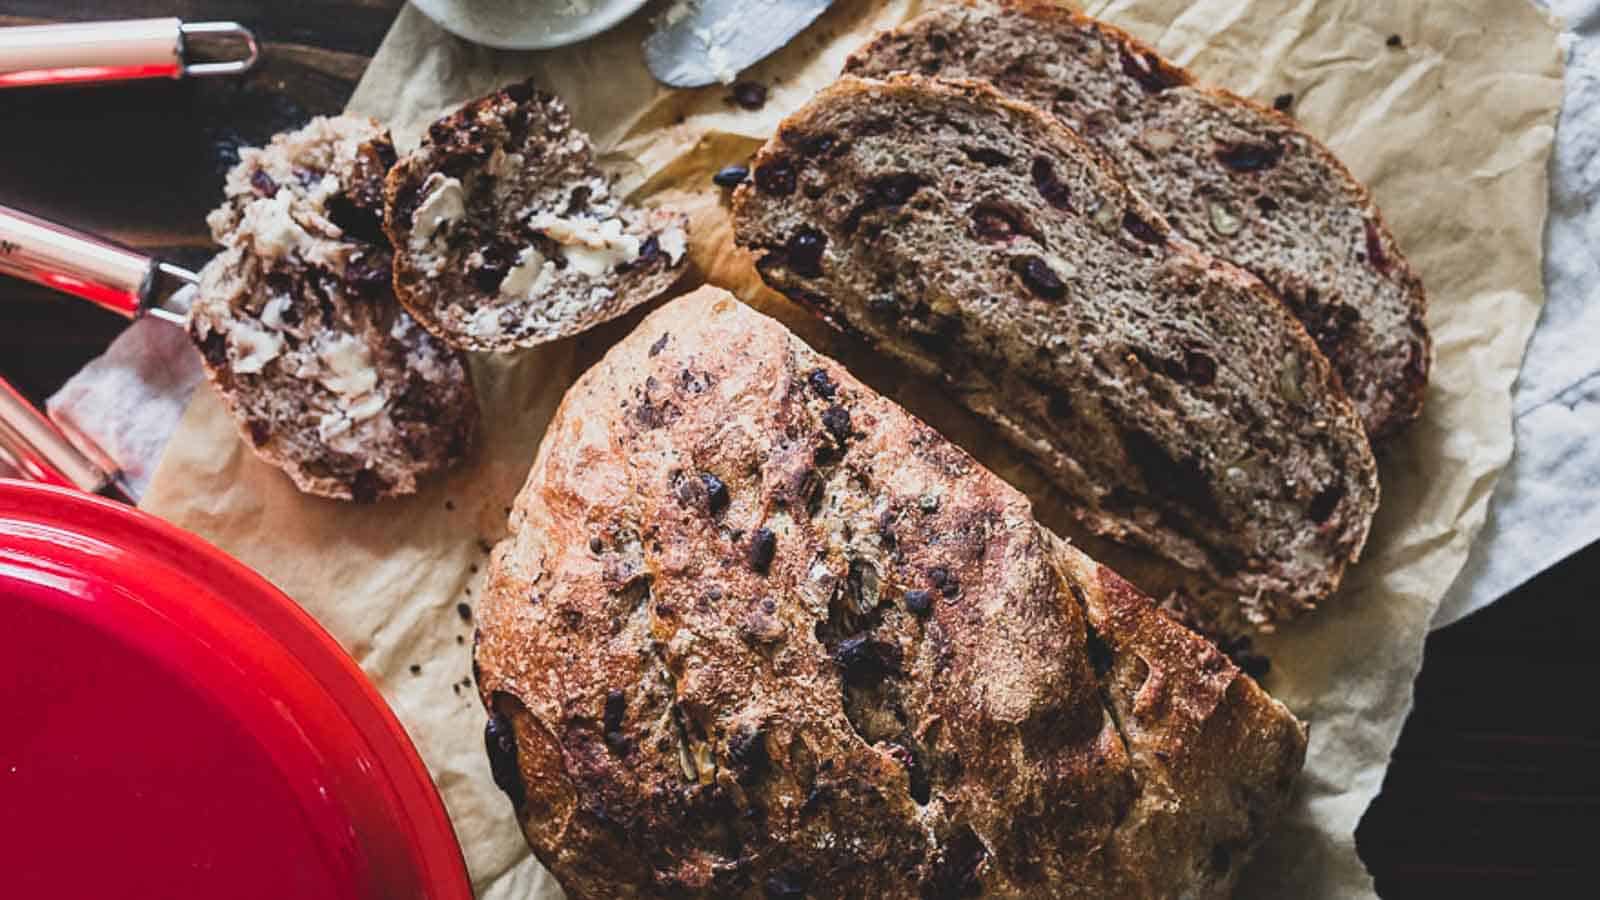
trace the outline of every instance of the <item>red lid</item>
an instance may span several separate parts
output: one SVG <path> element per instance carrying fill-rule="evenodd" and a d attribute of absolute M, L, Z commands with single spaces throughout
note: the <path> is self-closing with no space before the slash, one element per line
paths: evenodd
<path fill-rule="evenodd" d="M 205 542 L 152 516 L 72 491 L 0 480 L 0 871 L 6 897 L 257 898 L 423 898 L 467 900 L 471 895 L 458 844 L 430 778 L 399 723 L 358 667 L 308 615 L 265 580 Z"/>

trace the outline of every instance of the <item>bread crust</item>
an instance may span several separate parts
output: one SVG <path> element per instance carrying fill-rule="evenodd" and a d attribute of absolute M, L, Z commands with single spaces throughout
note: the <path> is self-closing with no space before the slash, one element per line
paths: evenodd
<path fill-rule="evenodd" d="M 1431 363 L 1431 337 L 1425 324 L 1427 298 L 1421 280 L 1405 258 L 1369 192 L 1331 151 L 1288 115 L 1197 79 L 1121 29 L 1047 0 L 968 1 L 930 11 L 875 38 L 848 59 L 845 72 L 873 78 L 898 70 L 942 77 L 987 79 L 1003 92 L 1051 111 L 1103 153 L 1120 177 L 1145 195 L 1174 226 L 1209 252 L 1256 274 L 1292 309 L 1331 360 L 1375 445 L 1387 441 L 1420 415 Z M 1182 152 L 1187 143 L 1223 138 L 1269 146 L 1279 155 L 1263 171 L 1231 171 L 1208 151 L 1197 161 Z M 1281 191 L 1271 182 L 1272 172 L 1294 166 L 1294 184 Z M 1115 116 L 1097 100 L 1098 92 L 1116 93 Z M 1118 91 L 1112 84 L 1122 80 L 1140 84 Z M 982 52 L 956 52 L 975 43 Z"/>
<path fill-rule="evenodd" d="M 510 795 L 530 846 L 572 897 L 993 897 L 1228 896 L 1249 853 L 1282 810 L 1304 757 L 1305 729 L 1212 646 L 1164 617 L 1132 589 L 1035 523 L 1025 499 L 939 435 L 725 291 L 706 287 L 659 308 L 567 392 L 512 511 L 510 536 L 493 551 L 475 647 L 476 682 L 490 717 L 486 738 L 497 783 Z"/>
<path fill-rule="evenodd" d="M 1379 499 L 1376 466 L 1360 421 L 1328 363 L 1296 319 L 1250 274 L 1201 253 L 1170 229 L 1158 213 L 1109 174 L 1099 155 L 1057 120 L 986 85 L 900 75 L 881 82 L 845 76 L 787 119 L 753 161 L 754 180 L 734 194 L 735 236 L 758 253 L 757 267 L 769 284 L 885 353 L 945 383 L 957 400 L 981 415 L 1033 459 L 1072 500 L 1076 517 L 1097 534 L 1148 547 L 1239 598 L 1250 620 L 1270 624 L 1302 613 L 1333 593 L 1363 546 Z M 904 198 L 885 203 L 882 185 L 904 184 Z M 1002 234 L 986 235 L 987 215 L 1002 216 Z M 882 133 L 894 122 L 929 134 Z M 1050 202 L 1045 193 L 1070 194 L 1071 202 Z M 1032 277 L 1036 265 L 1053 281 Z"/>

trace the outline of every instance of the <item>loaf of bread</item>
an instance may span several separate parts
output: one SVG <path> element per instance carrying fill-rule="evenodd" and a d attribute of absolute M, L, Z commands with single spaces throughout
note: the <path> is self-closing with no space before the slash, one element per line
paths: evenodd
<path fill-rule="evenodd" d="M 1174 228 L 1205 250 L 1257 275 L 1289 305 L 1328 356 L 1375 443 L 1392 435 L 1419 414 L 1429 371 L 1431 342 L 1424 320 L 1426 300 L 1422 285 L 1401 253 L 1367 191 L 1325 147 L 1286 115 L 1204 84 L 1121 31 L 1049 1 L 1008 0 L 942 6 L 876 38 L 850 58 L 845 71 L 870 78 L 901 71 L 945 78 L 986 79 L 1006 94 L 1047 109 L 1108 158 L 1119 176 L 1155 206 Z"/>
<path fill-rule="evenodd" d="M 471 350 L 508 351 L 575 334 L 620 315 L 662 292 L 678 278 L 686 249 L 686 216 L 666 209 L 643 210 L 621 202 L 594 163 L 589 138 L 575 127 L 563 102 L 523 82 L 471 102 L 432 124 L 420 147 L 400 160 L 388 178 L 385 226 L 396 248 L 395 287 L 401 301 L 430 331 L 453 346 Z"/>
<path fill-rule="evenodd" d="M 1166 618 L 1130 586 L 1035 523 L 1026 499 L 931 429 L 726 292 L 705 287 L 654 312 L 570 389 L 549 427 L 491 564 L 475 647 L 476 682 L 490 716 L 485 737 L 494 779 L 510 797 L 529 844 L 574 900 L 627 897 L 1227 897 L 1255 846 L 1285 808 L 1306 749 L 1305 727 L 1209 643 Z"/>
<path fill-rule="evenodd" d="M 415 491 L 418 479 L 451 465 L 467 453 L 479 413 L 465 358 L 424 331 L 396 301 L 390 286 L 391 253 L 381 227 L 383 178 L 396 157 L 386 130 L 367 118 L 316 118 L 300 130 L 275 137 L 268 147 L 244 149 L 225 183 L 225 202 L 207 218 L 222 251 L 204 268 L 188 326 L 212 381 L 235 419 L 242 437 L 260 456 L 283 469 L 303 492 L 364 502 Z"/>
<path fill-rule="evenodd" d="M 758 254 L 757 268 L 769 284 L 920 371 L 945 380 L 958 398 L 1035 459 L 1077 506 L 1076 514 L 1096 533 L 1146 546 L 1244 599 L 1257 621 L 1283 619 L 1330 595 L 1362 548 L 1379 497 L 1375 464 L 1360 422 L 1325 360 L 1296 320 L 1256 279 L 1197 250 L 1170 229 L 1157 213 L 1098 164 L 1096 154 L 1046 113 L 1003 97 L 985 84 L 898 76 L 885 83 L 846 77 L 790 117 L 756 158 L 751 180 L 733 202 L 737 239 Z"/>

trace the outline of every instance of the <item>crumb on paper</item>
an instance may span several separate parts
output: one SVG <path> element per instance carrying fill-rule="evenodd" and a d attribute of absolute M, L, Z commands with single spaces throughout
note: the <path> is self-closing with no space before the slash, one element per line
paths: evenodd
<path fill-rule="evenodd" d="M 766 103 L 768 92 L 767 86 L 759 82 L 743 80 L 732 84 L 729 99 L 743 109 L 754 111 L 761 109 Z"/>

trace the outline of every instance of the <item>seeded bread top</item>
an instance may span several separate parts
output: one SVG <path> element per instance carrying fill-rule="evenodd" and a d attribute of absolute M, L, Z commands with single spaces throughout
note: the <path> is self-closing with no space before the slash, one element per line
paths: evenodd
<path fill-rule="evenodd" d="M 385 226 L 396 248 L 395 287 L 402 302 L 439 338 L 464 349 L 503 351 L 535 345 L 580 332 L 619 315 L 663 291 L 676 280 L 686 253 L 686 217 L 670 210 L 636 208 L 614 195 L 609 179 L 595 166 L 589 138 L 574 128 L 564 103 L 524 82 L 471 102 L 431 125 L 419 149 L 403 158 L 388 177 Z"/>
<path fill-rule="evenodd" d="M 554 418 L 492 562 L 475 651 L 478 689 L 491 714 L 486 738 L 496 781 L 511 797 L 530 846 L 572 897 L 991 897 L 1228 896 L 1244 861 L 1282 810 L 1305 753 L 1304 729 L 1211 645 L 1162 616 L 1127 584 L 1037 526 L 1022 496 L 931 430 L 726 292 L 706 287 L 657 310 L 571 388 Z"/>
<path fill-rule="evenodd" d="M 900 70 L 935 77 L 985 79 L 1007 94 L 1047 109 L 1099 150 L 1128 184 L 1143 194 L 1175 228 L 1202 248 L 1257 275 L 1289 305 L 1331 361 L 1375 442 L 1392 435 L 1420 414 L 1432 346 L 1424 320 L 1426 295 L 1367 192 L 1325 147 L 1288 117 L 1225 91 L 1203 85 L 1124 32 L 1053 3 L 1013 0 L 942 7 L 879 36 L 851 57 L 845 71 L 872 78 Z"/>
<path fill-rule="evenodd" d="M 1287 310 L 1250 275 L 1200 253 L 1104 168 L 1096 154 L 1046 113 L 1004 97 L 985 84 L 901 76 L 882 83 L 846 76 L 787 119 L 755 159 L 753 179 L 734 198 L 737 240 L 758 252 L 757 268 L 770 284 L 921 371 L 940 378 L 968 405 L 1029 454 L 1071 499 L 1085 525 L 1107 536 L 1144 545 L 1246 598 L 1261 619 L 1284 618 L 1330 595 L 1362 547 L 1378 498 L 1375 463 L 1359 420 L 1321 354 Z"/>
<path fill-rule="evenodd" d="M 209 372 L 245 438 L 260 456 L 284 469 L 301 490 L 324 496 L 365 501 L 414 491 L 419 477 L 446 467 L 466 454 L 477 416 L 476 400 L 464 358 L 423 331 L 395 300 L 390 287 L 390 254 L 381 227 L 381 183 L 395 155 L 386 131 L 369 119 L 316 118 L 302 129 L 275 137 L 268 147 L 241 150 L 241 161 L 227 176 L 224 203 L 207 218 L 223 250 L 203 270 L 189 325 Z"/>

